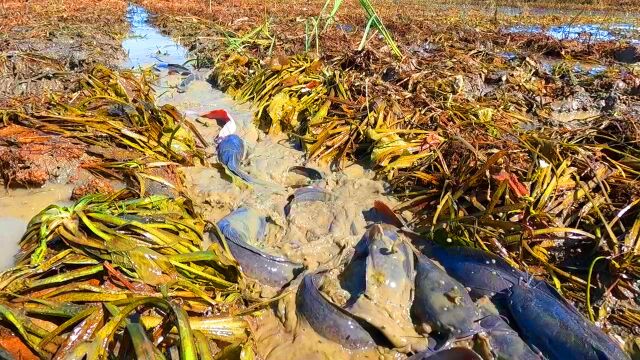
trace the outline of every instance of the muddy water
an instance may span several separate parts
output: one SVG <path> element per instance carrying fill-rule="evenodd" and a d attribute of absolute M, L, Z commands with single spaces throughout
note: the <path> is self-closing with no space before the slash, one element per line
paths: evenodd
<path fill-rule="evenodd" d="M 0 245 L 4 249 L 0 254 L 0 269 L 5 269 L 12 266 L 14 262 L 14 256 L 18 251 L 18 243 L 24 232 L 30 219 L 47 206 L 53 204 L 68 204 L 73 187 L 72 185 L 60 184 L 49 184 L 44 187 L 37 189 L 18 189 L 6 191 L 0 195 Z"/>

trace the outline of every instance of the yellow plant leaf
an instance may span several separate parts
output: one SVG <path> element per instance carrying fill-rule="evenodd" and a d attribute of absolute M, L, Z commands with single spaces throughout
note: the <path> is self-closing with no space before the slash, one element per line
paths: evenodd
<path fill-rule="evenodd" d="M 287 93 L 281 92 L 273 97 L 270 102 L 267 111 L 271 119 L 270 133 L 274 133 L 276 134 L 280 133 L 284 123 L 286 125 L 293 127 L 297 127 L 297 119 L 293 119 L 296 112 L 297 98 L 292 98 Z"/>

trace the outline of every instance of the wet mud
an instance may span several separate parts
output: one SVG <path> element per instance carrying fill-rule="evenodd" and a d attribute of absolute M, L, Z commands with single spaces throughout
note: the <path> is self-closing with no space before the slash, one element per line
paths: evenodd
<path fill-rule="evenodd" d="M 307 162 L 303 151 L 297 150 L 287 138 L 265 135 L 253 125 L 253 111 L 250 104 L 241 105 L 206 81 L 207 70 L 190 70 L 199 76 L 186 86 L 180 86 L 186 76 L 161 70 L 155 87 L 159 104 L 171 104 L 193 121 L 200 133 L 210 144 L 207 150 L 214 167 L 185 167 L 178 170 L 185 178 L 185 188 L 197 211 L 208 221 L 215 223 L 239 207 L 251 208 L 267 219 L 266 238 L 258 244 L 251 244 L 271 255 L 283 257 L 293 262 L 301 264 L 309 271 L 320 268 L 330 268 L 343 265 L 340 260 L 348 259 L 354 247 L 361 239 L 369 224 L 365 218 L 377 200 L 395 205 L 395 200 L 388 195 L 388 184 L 374 179 L 375 173 L 354 164 L 339 172 L 331 171 L 327 165 Z M 392 351 L 381 349 L 354 352 L 319 336 L 303 321 L 292 320 L 288 323 L 278 316 L 278 305 L 256 317 L 256 344 L 259 354 L 267 359 L 280 359 L 286 354 L 297 353 L 300 359 L 327 358 L 343 359 L 358 358 L 376 359 L 386 352 L 385 358 L 397 358 Z M 224 123 L 198 116 L 213 109 L 225 109 L 238 125 L 237 134 L 245 141 L 246 155 L 240 166 L 252 177 L 259 180 L 261 184 L 240 186 L 233 183 L 223 169 L 218 166 L 214 142 Z M 295 190 L 302 186 L 312 186 L 332 194 L 329 201 L 300 202 L 287 206 Z M 248 278 L 248 289 L 255 298 L 268 298 L 278 294 L 277 290 Z M 301 166 L 311 167 L 324 176 L 321 180 L 314 180 L 290 170 Z M 291 294 L 281 305 L 289 315 L 296 312 Z M 138 65 L 145 65 L 150 59 L 145 57 Z M 131 46 L 125 39 L 125 47 Z M 293 325 L 294 331 L 286 330 Z"/>
<path fill-rule="evenodd" d="M 42 188 L 20 189 L 14 189 L 0 193 L 0 227 L 0 244 L 5 249 L 0 257 L 0 268 L 5 269 L 14 265 L 14 257 L 18 252 L 19 248 L 18 244 L 26 229 L 29 221 L 43 209 L 52 204 L 69 204 L 73 189 L 73 185 L 67 184 L 49 184 Z"/>

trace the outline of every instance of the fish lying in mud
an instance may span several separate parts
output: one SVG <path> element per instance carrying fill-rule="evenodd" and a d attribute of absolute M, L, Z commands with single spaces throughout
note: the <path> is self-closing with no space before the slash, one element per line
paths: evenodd
<path fill-rule="evenodd" d="M 431 260 L 423 255 L 417 255 L 417 271 L 415 283 L 415 298 L 412 309 L 415 317 L 425 329 L 429 326 L 440 335 L 452 339 L 467 337 L 478 332 L 479 327 L 476 321 L 478 317 L 476 307 L 464 286 L 449 275 Z"/>
<path fill-rule="evenodd" d="M 507 300 L 507 306 L 520 332 L 529 345 L 541 351 L 544 356 L 551 360 L 630 360 L 629 356 L 609 337 L 582 315 L 557 298 L 526 283 L 519 283 L 510 288 Z"/>
<path fill-rule="evenodd" d="M 297 203 L 308 202 L 323 202 L 330 201 L 334 199 L 334 195 L 327 191 L 319 188 L 309 186 L 296 189 L 294 193 L 287 204 L 284 209 L 285 215 L 289 215 L 292 206 Z"/>
<path fill-rule="evenodd" d="M 450 336 L 459 336 L 456 332 L 480 333 L 489 349 L 482 349 L 497 359 L 540 359 L 539 350 L 550 359 L 629 359 L 610 338 L 583 316 L 550 285 L 544 281 L 531 278 L 528 274 L 513 267 L 500 257 L 478 249 L 455 247 L 445 247 L 432 243 L 426 245 L 423 252 L 444 267 L 446 273 L 425 257 L 419 257 L 416 284 L 416 297 L 413 308 L 415 317 L 424 324 L 433 326 L 436 331 L 442 332 L 443 320 L 438 318 L 449 318 L 457 324 Z M 486 306 L 478 305 L 479 314 L 475 314 L 468 297 L 478 299 L 487 296 L 507 315 L 514 318 L 520 334 L 526 334 L 524 341 L 502 318 L 493 304 L 489 303 L 492 309 L 489 314 Z M 407 228 L 403 219 L 399 217 L 384 203 L 376 202 L 375 209 L 384 215 L 388 222 L 414 238 L 419 235 Z M 458 305 L 458 313 L 452 318 L 449 313 L 452 297 Z M 526 278 L 531 285 L 520 285 Z M 453 280 L 458 285 L 451 285 L 446 278 Z M 454 293 L 447 293 L 447 288 L 455 289 Z M 469 294 L 465 296 L 464 286 L 469 289 Z M 436 279 L 438 273 L 444 280 Z M 561 328 L 566 323 L 568 328 Z M 573 334 L 562 334 L 569 331 Z M 447 311 L 439 311 L 445 307 Z"/>
<path fill-rule="evenodd" d="M 309 167 L 303 166 L 293 166 L 289 168 L 289 172 L 304 176 L 308 178 L 312 181 L 318 181 L 323 179 L 324 178 L 323 174 L 319 171 L 315 169 Z"/>
<path fill-rule="evenodd" d="M 502 303 L 509 288 L 525 279 L 529 279 L 533 286 L 560 300 L 572 309 L 574 308 L 551 286 L 543 280 L 532 279 L 527 273 L 514 268 L 503 259 L 486 251 L 467 247 L 445 247 L 435 244 L 431 244 L 424 249 L 424 253 L 435 260 L 444 267 L 447 273 L 468 288 L 471 296 L 474 300 L 488 295 L 497 305 Z"/>
<path fill-rule="evenodd" d="M 237 134 L 231 134 L 221 139 L 217 146 L 217 153 L 219 161 L 234 175 L 235 175 L 247 182 L 250 183 L 254 182 L 253 178 L 240 169 L 240 164 L 245 154 L 245 147 L 244 142 Z"/>
<path fill-rule="evenodd" d="M 247 183 L 262 186 L 274 192 L 284 192 L 284 189 L 278 185 L 266 182 L 252 177 L 240 168 L 240 165 L 245 153 L 245 145 L 243 140 L 236 134 L 232 134 L 218 138 L 217 153 L 219 162 L 233 175 L 238 177 Z"/>
<path fill-rule="evenodd" d="M 226 240 L 230 251 L 241 267 L 244 274 L 264 285 L 280 289 L 288 284 L 304 270 L 303 265 L 292 262 L 284 258 L 268 254 L 251 245 L 251 243 L 256 244 L 266 233 L 266 220 L 254 211 L 244 208 L 240 208 L 219 221 L 217 225 Z"/>
<path fill-rule="evenodd" d="M 196 80 L 200 80 L 204 78 L 202 75 L 197 74 L 193 73 L 189 73 L 180 83 L 177 87 L 177 92 L 182 93 L 186 92 L 187 88 L 192 82 Z"/>
<path fill-rule="evenodd" d="M 480 318 L 479 323 L 483 331 L 476 340 L 478 352 L 484 354 L 484 358 L 492 358 L 496 360 L 509 360 L 513 359 L 524 360 L 540 360 L 543 358 L 536 353 L 522 340 L 517 332 L 509 326 L 499 313 L 496 307 L 487 297 L 483 297 L 476 302 L 479 312 Z"/>
<path fill-rule="evenodd" d="M 241 207 L 228 214 L 216 224 L 222 233 L 228 240 L 232 240 L 237 243 L 239 242 L 243 242 L 247 244 L 256 244 L 258 240 L 263 239 L 266 234 L 266 229 L 267 223 L 265 217 L 259 215 L 255 210 L 243 207 Z"/>
<path fill-rule="evenodd" d="M 370 333 L 360 324 L 353 318 L 343 310 L 326 299 L 319 290 L 321 275 L 317 274 L 307 274 L 303 279 L 296 294 L 296 311 L 300 317 L 306 321 L 316 333 L 325 338 L 341 345 L 348 349 L 355 350 L 361 350 L 373 348 L 376 346 L 375 342 Z"/>
<path fill-rule="evenodd" d="M 367 322 L 380 331 L 396 349 L 405 352 L 426 350 L 428 343 L 428 339 L 418 334 L 414 329 L 410 315 L 410 310 L 413 299 L 414 275 L 414 255 L 409 246 L 401 240 L 393 229 L 384 229 L 379 225 L 373 225 L 367 232 L 365 239 L 368 244 L 368 254 L 366 260 L 366 269 L 364 279 L 354 279 L 354 281 L 365 281 L 364 291 L 353 304 L 346 308 L 348 312 Z"/>

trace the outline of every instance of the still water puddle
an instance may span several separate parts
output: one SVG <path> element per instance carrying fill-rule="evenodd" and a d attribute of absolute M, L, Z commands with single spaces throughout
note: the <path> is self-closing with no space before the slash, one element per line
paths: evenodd
<path fill-rule="evenodd" d="M 535 25 L 523 25 L 513 26 L 504 30 L 508 33 L 528 33 L 532 34 L 543 33 L 548 35 L 557 40 L 578 40 L 586 42 L 624 40 L 633 40 L 638 36 L 639 28 L 629 24 L 600 25 L 598 24 L 576 24 L 572 25 L 561 25 L 545 28 Z"/>

